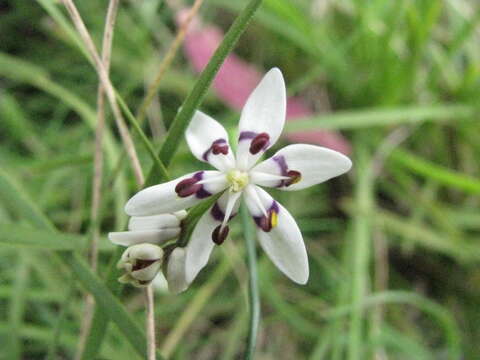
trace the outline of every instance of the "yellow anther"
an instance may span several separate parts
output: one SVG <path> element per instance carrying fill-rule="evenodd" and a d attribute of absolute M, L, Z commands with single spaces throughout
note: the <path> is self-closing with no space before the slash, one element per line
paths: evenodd
<path fill-rule="evenodd" d="M 278 225 L 278 216 L 277 212 L 273 211 L 272 210 L 270 217 L 270 223 L 272 229 Z"/>

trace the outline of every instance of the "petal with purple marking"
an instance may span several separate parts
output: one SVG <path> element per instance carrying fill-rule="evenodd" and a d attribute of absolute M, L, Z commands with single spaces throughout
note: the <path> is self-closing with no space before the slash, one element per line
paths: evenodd
<path fill-rule="evenodd" d="M 194 229 L 189 242 L 186 248 L 186 279 L 187 283 L 191 283 L 195 278 L 203 267 L 207 264 L 212 250 L 215 245 L 212 236 L 216 228 L 222 224 L 227 212 L 231 209 L 229 220 L 235 215 L 238 209 L 238 197 L 232 198 L 229 192 L 225 192 L 218 200 L 200 219 Z"/>
<path fill-rule="evenodd" d="M 272 146 L 279 138 L 284 126 L 286 111 L 286 92 L 284 80 L 281 71 L 277 68 L 272 68 L 264 77 L 259 84 L 250 95 L 242 111 L 239 127 L 239 142 L 237 152 L 237 165 L 240 170 L 248 170 L 258 160 L 265 150 Z"/>
<path fill-rule="evenodd" d="M 323 182 L 340 175 L 350 170 L 352 164 L 349 158 L 340 153 L 330 149 L 313 145 L 303 144 L 295 144 L 284 147 L 280 150 L 272 157 L 260 163 L 251 170 L 250 177 L 252 182 L 258 185 L 270 187 L 277 187 L 282 190 L 290 191 L 303 189 Z M 285 178 L 275 179 L 276 176 Z"/>
<path fill-rule="evenodd" d="M 170 213 L 188 208 L 194 205 L 201 200 L 223 190 L 227 187 L 227 183 L 224 174 L 218 171 L 201 171 L 189 174 L 176 179 L 169 182 L 149 187 L 142 190 L 136 194 L 129 200 L 125 206 L 125 212 L 131 216 L 144 216 L 167 213 Z M 193 183 L 186 180 L 190 179 L 194 179 Z M 184 185 L 186 181 L 190 184 Z"/>
<path fill-rule="evenodd" d="M 126 246 L 130 246 L 141 243 L 160 244 L 165 242 L 178 236 L 180 232 L 180 228 L 179 227 L 175 228 L 156 229 L 144 230 L 129 231 L 119 232 L 112 232 L 108 234 L 109 240 L 113 243 L 117 245 Z"/>
<path fill-rule="evenodd" d="M 252 186 L 245 194 L 245 200 L 248 208 L 257 226 L 257 235 L 263 249 L 279 270 L 296 283 L 303 284 L 307 282 L 309 274 L 308 258 L 302 235 L 294 219 L 291 215 L 282 205 L 277 202 L 266 192 L 257 186 Z"/>
<path fill-rule="evenodd" d="M 128 230 L 132 231 L 145 230 L 158 230 L 168 228 L 179 228 L 181 219 L 173 214 L 158 214 L 160 215 L 144 216 L 139 217 L 135 216 L 130 218 L 128 226 Z"/>
<path fill-rule="evenodd" d="M 199 111 L 196 111 L 186 131 L 186 139 L 190 149 L 194 156 L 199 160 L 210 164 L 219 170 L 226 171 L 234 166 L 235 160 L 228 141 L 228 134 L 221 124 L 207 115 Z"/>

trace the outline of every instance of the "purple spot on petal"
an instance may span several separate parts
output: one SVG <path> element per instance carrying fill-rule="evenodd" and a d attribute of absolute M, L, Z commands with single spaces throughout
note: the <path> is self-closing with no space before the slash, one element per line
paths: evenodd
<path fill-rule="evenodd" d="M 222 222 L 225 216 L 225 214 L 220 207 L 217 202 L 213 205 L 213 206 L 210 212 L 213 218 L 218 221 L 221 222 Z"/>
<path fill-rule="evenodd" d="M 281 173 L 282 176 L 287 176 L 288 174 L 288 167 L 284 156 L 283 155 L 279 155 L 272 158 L 277 164 L 279 166 Z"/>
<path fill-rule="evenodd" d="M 252 140 L 250 144 L 249 152 L 253 155 L 257 154 L 261 151 L 265 151 L 268 146 L 269 146 L 270 142 L 270 138 L 268 134 L 264 132 L 255 136 Z"/>
<path fill-rule="evenodd" d="M 202 184 L 199 189 L 195 192 L 195 196 L 200 199 L 202 199 L 210 196 L 213 194 L 204 189 L 206 188 Z M 204 175 L 204 171 L 199 171 L 193 175 L 193 178 L 199 181 L 203 180 Z"/>
<path fill-rule="evenodd" d="M 205 189 L 203 185 L 201 187 L 195 194 L 197 198 L 202 199 L 206 198 L 212 195 L 212 193 L 211 193 L 206 190 Z"/>
<path fill-rule="evenodd" d="M 203 177 L 204 171 L 198 171 L 200 172 L 196 172 L 193 176 L 193 178 L 197 180 L 198 181 L 204 180 L 203 179 Z"/>
<path fill-rule="evenodd" d="M 224 144 L 226 145 L 220 148 L 224 149 L 224 147 L 227 147 L 226 152 L 224 151 L 220 152 L 225 155 L 228 154 L 228 148 L 227 141 L 224 139 L 220 138 L 212 142 L 211 146 L 206 150 L 202 156 L 202 158 L 204 161 L 208 161 L 208 158 L 213 148 L 218 147 L 218 145 Z"/>
<path fill-rule="evenodd" d="M 279 211 L 279 207 L 277 202 L 275 201 L 273 201 L 272 204 L 268 210 L 269 212 L 272 211 L 276 212 L 278 215 Z"/>
<path fill-rule="evenodd" d="M 257 133 L 250 131 L 242 131 L 239 136 L 238 141 L 240 141 L 248 139 L 252 139 L 256 137 L 257 135 Z"/>

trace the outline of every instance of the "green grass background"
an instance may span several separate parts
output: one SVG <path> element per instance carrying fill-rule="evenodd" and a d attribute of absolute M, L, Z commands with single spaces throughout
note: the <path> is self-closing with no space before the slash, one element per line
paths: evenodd
<path fill-rule="evenodd" d="M 308 286 L 297 286 L 281 275 L 259 250 L 259 277 L 262 315 L 257 348 L 257 359 L 480 359 L 480 183 L 479 99 L 480 81 L 480 4 L 473 0 L 337 0 L 309 1 L 265 0 L 234 51 L 263 70 L 277 65 L 284 72 L 290 94 L 303 95 L 322 115 L 286 126 L 288 131 L 328 128 L 341 131 L 352 143 L 354 168 L 348 175 L 301 192 L 274 193 L 300 223 L 309 252 L 311 272 Z M 82 248 L 89 237 L 97 76 L 76 43 L 76 36 L 61 5 L 52 0 L 21 1 L 7 0 L 0 4 L 0 352 L 0 359 L 43 359 L 50 350 L 60 359 L 74 359 L 84 306 L 83 287 L 55 254 Z M 172 359 L 238 359 L 245 352 L 248 322 L 247 275 L 242 228 L 238 219 L 231 238 L 215 253 L 209 265 L 186 293 L 176 296 L 161 291 L 156 294 L 157 339 L 160 351 L 169 350 Z M 122 1 L 114 37 L 111 77 L 116 88 L 132 109 L 138 108 L 145 88 L 175 35 L 174 12 L 160 0 L 130 1 Z M 126 160 L 115 170 L 122 155 L 119 137 L 109 115 L 101 223 L 102 233 L 123 229 L 126 219 L 122 204 L 137 188 Z M 161 83 L 158 113 L 161 128 L 167 128 L 198 77 L 180 52 Z M 200 11 L 202 18 L 227 30 L 246 1 L 206 0 Z M 118 326 L 109 326 L 98 359 L 140 359 Z M 101 39 L 107 1 L 83 0 L 76 3 L 98 46 Z M 238 115 L 222 104 L 211 91 L 201 107 L 234 131 Z M 174 176 L 201 167 L 182 141 L 169 169 Z M 120 298 L 138 326 L 143 326 L 142 293 L 127 287 Z M 99 274 L 103 279 L 114 249 L 102 235 Z M 136 138 L 144 172 L 152 165 L 149 156 Z M 150 139 L 157 149 L 163 137 L 144 127 Z M 52 235 L 45 223 L 53 223 L 59 231 Z"/>

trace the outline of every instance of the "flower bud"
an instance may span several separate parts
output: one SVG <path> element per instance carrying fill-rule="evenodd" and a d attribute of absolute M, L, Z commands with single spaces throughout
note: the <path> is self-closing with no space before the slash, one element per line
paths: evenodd
<path fill-rule="evenodd" d="M 125 274 L 120 277 L 119 281 L 123 283 L 129 283 L 138 287 L 143 287 L 150 284 L 160 270 L 162 264 L 163 254 L 163 250 L 159 246 L 146 243 L 131 246 L 126 249 L 122 255 L 117 265 L 117 268 L 125 270 Z"/>
<path fill-rule="evenodd" d="M 168 286 L 169 291 L 175 294 L 177 294 L 187 289 L 188 285 L 189 285 L 186 279 L 185 263 L 186 253 L 185 248 L 177 247 L 172 252 L 169 257 L 166 275 Z"/>

